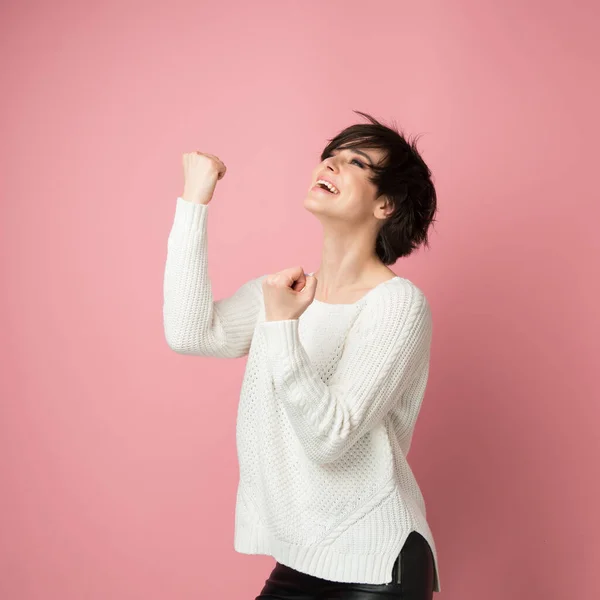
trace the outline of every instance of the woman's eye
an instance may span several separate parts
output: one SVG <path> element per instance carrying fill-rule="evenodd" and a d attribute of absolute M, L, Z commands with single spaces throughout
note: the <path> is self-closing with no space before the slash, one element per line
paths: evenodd
<path fill-rule="evenodd" d="M 361 161 L 358 159 L 354 158 L 350 160 L 350 164 L 355 163 L 361 168 L 365 169 L 365 164 Z M 334 154 L 330 153 L 322 157 L 323 161 L 332 156 Z"/>

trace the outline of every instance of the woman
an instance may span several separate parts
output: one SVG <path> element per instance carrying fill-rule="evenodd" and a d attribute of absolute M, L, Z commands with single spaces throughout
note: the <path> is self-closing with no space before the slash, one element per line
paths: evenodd
<path fill-rule="evenodd" d="M 273 555 L 277 562 L 257 600 L 271 598 L 337 598 L 357 600 L 380 597 L 424 600 L 441 590 L 434 541 L 427 522 L 423 497 L 406 458 L 427 382 L 432 330 L 430 307 L 422 291 L 407 279 L 396 275 L 387 267 L 428 241 L 427 232 L 436 212 L 436 195 L 429 170 L 412 142 L 363 112 L 370 123 L 349 126 L 328 142 L 314 171 L 304 205 L 322 223 L 324 239 L 320 269 L 307 275 L 301 265 L 247 280 L 232 296 L 214 301 L 208 275 L 207 248 L 208 204 L 227 167 L 215 156 L 198 152 L 184 154 L 185 191 L 177 200 L 174 222 L 169 236 L 164 285 L 164 322 L 166 339 L 171 349 L 182 354 L 233 358 L 248 355 L 238 410 L 236 435 L 240 474 L 236 503 L 234 549 L 240 553 Z"/>

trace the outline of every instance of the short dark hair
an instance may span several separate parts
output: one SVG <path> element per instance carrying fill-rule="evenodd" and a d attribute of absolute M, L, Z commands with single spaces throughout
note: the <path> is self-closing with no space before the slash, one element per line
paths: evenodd
<path fill-rule="evenodd" d="M 434 222 L 437 209 L 437 196 L 431 177 L 431 172 L 416 147 L 417 138 L 407 140 L 403 132 L 399 132 L 396 126 L 386 126 L 370 115 L 359 111 L 353 111 L 369 120 L 371 124 L 357 124 L 349 126 L 329 140 L 321 155 L 321 160 L 325 160 L 333 151 L 349 148 L 373 148 L 385 151 L 386 156 L 382 163 L 371 168 L 373 174 L 370 178 L 377 188 L 377 197 L 386 196 L 390 201 L 394 209 L 381 226 L 376 242 L 376 252 L 381 261 L 387 265 L 394 264 L 398 258 L 409 255 L 422 244 L 429 249 L 428 228 Z"/>

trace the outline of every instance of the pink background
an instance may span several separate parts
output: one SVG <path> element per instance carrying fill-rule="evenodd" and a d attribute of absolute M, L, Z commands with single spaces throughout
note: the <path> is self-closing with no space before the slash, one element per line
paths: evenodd
<path fill-rule="evenodd" d="M 599 41 L 594 35 L 600 12 L 591 2 L 388 1 L 239 2 L 4 2 L 1 10 L 2 102 L 1 307 L 3 336 L 0 387 L 0 598 L 10 600 L 253 599 L 275 565 L 272 557 L 241 555 L 232 549 L 237 471 L 235 416 L 245 361 L 179 356 L 166 346 L 162 321 L 162 283 L 167 237 L 183 182 L 181 153 L 197 149 L 219 155 L 229 168 L 211 204 L 209 255 L 215 297 L 229 295 L 248 278 L 297 264 L 316 271 L 320 257 L 321 225 L 301 205 L 322 146 L 343 127 L 361 120 L 351 109 L 366 111 L 421 136 L 420 149 L 434 173 L 440 208 L 430 250 L 397 262 L 393 269 L 423 287 L 434 310 L 431 378 L 409 458 L 427 500 L 427 515 L 438 545 L 443 598 L 459 600 L 597 599 L 600 527 L 598 365 L 600 356 L 598 207 Z"/>

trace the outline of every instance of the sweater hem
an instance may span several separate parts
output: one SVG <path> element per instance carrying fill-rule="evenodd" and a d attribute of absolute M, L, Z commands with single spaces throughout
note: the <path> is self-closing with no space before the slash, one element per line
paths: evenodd
<path fill-rule="evenodd" d="M 418 529 L 412 528 L 402 536 L 399 547 L 391 551 L 367 554 L 354 554 L 340 553 L 327 546 L 303 546 L 286 542 L 275 538 L 257 522 L 251 523 L 237 522 L 234 536 L 234 548 L 236 552 L 252 555 L 265 555 L 273 557 L 279 563 L 306 574 L 333 582 L 379 584 L 391 583 L 393 566 L 409 534 Z M 434 559 L 434 592 L 442 591 Z"/>

